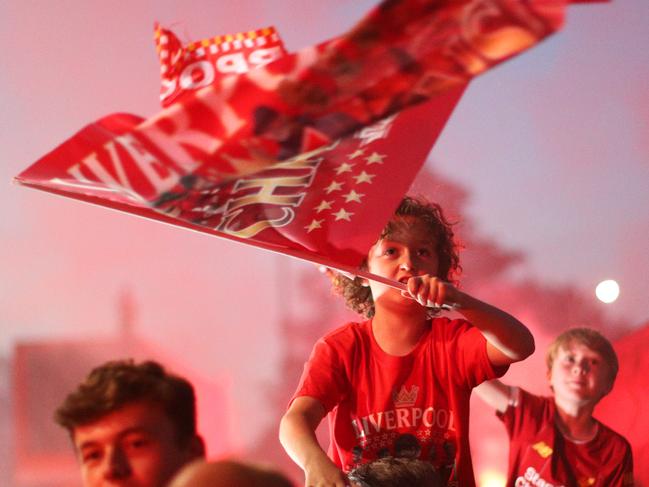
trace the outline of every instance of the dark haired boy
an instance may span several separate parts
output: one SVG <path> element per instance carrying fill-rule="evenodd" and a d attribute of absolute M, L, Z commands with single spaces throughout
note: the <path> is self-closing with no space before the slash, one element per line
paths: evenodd
<path fill-rule="evenodd" d="M 191 461 L 204 457 L 204 444 L 196 429 L 195 395 L 192 385 L 186 379 L 167 373 L 160 364 L 150 361 L 137 364 L 130 360 L 108 362 L 92 370 L 83 382 L 69 395 L 55 413 L 55 420 L 69 431 L 80 464 L 83 487 L 117 486 L 140 487 L 164 487 L 180 467 Z"/>
<path fill-rule="evenodd" d="M 374 274 L 405 284 L 408 290 L 403 292 L 377 282 L 339 277 L 334 284 L 352 308 L 370 319 L 361 323 L 350 323 L 328 334 L 317 342 L 303 373 L 298 389 L 280 425 L 280 439 L 288 454 L 305 470 L 306 486 L 345 486 L 347 481 L 343 473 L 386 454 L 397 455 L 397 441 L 408 439 L 406 453 L 429 461 L 444 472 L 443 485 L 475 486 L 468 442 L 469 399 L 472 388 L 483 381 L 503 375 L 509 364 L 530 355 L 534 348 L 533 338 L 525 326 L 508 314 L 461 291 L 448 282 L 459 268 L 457 250 L 452 231 L 439 206 L 420 199 L 406 197 L 369 252 L 363 268 Z M 317 442 L 314 430 L 327 413 L 329 417 L 331 441 L 328 457 Z M 437 317 L 433 306 L 454 303 L 467 320 Z M 454 455 L 449 463 L 448 451 Z"/>
<path fill-rule="evenodd" d="M 430 463 L 410 458 L 402 458 L 386 457 L 360 466 L 352 471 L 348 475 L 352 487 L 441 487 L 442 485 L 439 475 Z"/>

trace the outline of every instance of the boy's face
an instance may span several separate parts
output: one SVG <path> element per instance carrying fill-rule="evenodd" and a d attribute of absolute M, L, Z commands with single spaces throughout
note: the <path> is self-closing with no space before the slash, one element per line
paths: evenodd
<path fill-rule="evenodd" d="M 367 261 L 368 271 L 374 274 L 404 283 L 411 277 L 426 274 L 437 277 L 439 261 L 436 251 L 435 243 L 431 237 L 431 231 L 425 224 L 412 217 L 403 217 L 396 221 L 393 232 L 385 238 L 376 242 L 369 252 Z M 399 291 L 384 285 L 370 281 L 373 299 L 378 304 L 380 299 L 398 299 L 409 304 L 419 305 L 414 300 L 402 297 Z"/>
<path fill-rule="evenodd" d="M 174 426 L 161 409 L 146 402 L 132 402 L 92 422 L 74 428 L 73 441 L 80 463 L 83 487 L 163 487 L 180 467 L 197 456 L 196 444 L 192 442 L 186 447 L 180 447 L 177 442 Z"/>
<path fill-rule="evenodd" d="M 549 381 L 554 393 L 555 397 L 578 404 L 597 403 L 603 396 L 609 392 L 611 387 L 608 367 L 599 353 L 578 342 L 572 342 L 558 349 L 549 374 Z"/>

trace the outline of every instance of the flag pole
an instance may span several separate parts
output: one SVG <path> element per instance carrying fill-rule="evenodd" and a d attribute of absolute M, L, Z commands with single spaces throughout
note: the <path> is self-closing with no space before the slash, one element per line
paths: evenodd
<path fill-rule="evenodd" d="M 358 268 L 353 268 L 338 264 L 326 266 L 340 273 L 349 278 L 358 277 L 374 281 L 404 292 L 408 292 L 407 287 L 404 283 L 383 277 Z M 450 303 L 439 306 L 426 306 L 432 308 L 450 311 L 459 309 L 459 305 L 456 303 Z"/>

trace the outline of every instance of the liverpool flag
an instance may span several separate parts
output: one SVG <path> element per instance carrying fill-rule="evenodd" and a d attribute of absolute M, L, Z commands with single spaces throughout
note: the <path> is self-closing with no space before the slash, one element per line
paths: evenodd
<path fill-rule="evenodd" d="M 186 49 L 164 29 L 156 28 L 157 51 L 161 61 L 164 110 L 147 119 L 127 114 L 113 114 L 93 122 L 16 177 L 21 184 L 319 262 L 334 267 L 357 266 L 413 180 L 469 80 L 480 73 L 539 42 L 562 25 L 566 0 L 392 0 L 382 2 L 346 35 L 287 55 L 272 28 L 202 42 Z M 223 54 L 234 46 L 238 40 L 240 51 Z"/>

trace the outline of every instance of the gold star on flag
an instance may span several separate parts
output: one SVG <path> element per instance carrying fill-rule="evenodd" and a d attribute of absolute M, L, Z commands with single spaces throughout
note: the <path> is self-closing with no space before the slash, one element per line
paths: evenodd
<path fill-rule="evenodd" d="M 339 175 L 345 172 L 351 172 L 352 169 L 354 165 L 353 164 L 345 163 L 341 163 L 336 169 L 336 174 Z"/>
<path fill-rule="evenodd" d="M 324 220 L 319 220 L 313 219 L 311 223 L 307 226 L 303 227 L 307 230 L 307 234 L 314 230 L 317 229 L 322 228 L 322 224 Z"/>
<path fill-rule="evenodd" d="M 350 159 L 354 159 L 360 157 L 364 155 L 364 149 L 357 149 L 356 151 L 350 154 L 348 154 L 348 158 Z"/>
<path fill-rule="evenodd" d="M 325 187 L 325 191 L 328 195 L 329 194 L 334 191 L 341 190 L 343 183 L 335 182 L 337 181 L 332 181 L 330 185 L 326 188 Z"/>
<path fill-rule="evenodd" d="M 357 193 L 352 189 L 350 192 L 345 195 L 344 196 L 346 202 L 348 203 L 352 201 L 359 203 L 361 203 L 361 198 L 365 195 Z"/>
<path fill-rule="evenodd" d="M 354 213 L 347 212 L 344 208 L 342 208 L 337 212 L 332 214 L 336 217 L 335 220 L 336 221 L 342 220 L 351 221 L 351 217 Z"/>
<path fill-rule="evenodd" d="M 314 209 L 319 213 L 323 211 L 331 209 L 331 204 L 334 200 L 330 201 L 322 200 L 318 206 Z"/>
<path fill-rule="evenodd" d="M 376 153 L 378 152 L 373 152 L 371 155 L 365 158 L 367 165 L 376 164 L 382 164 L 383 160 L 386 156 L 387 155 L 383 155 Z"/>
<path fill-rule="evenodd" d="M 370 184 L 372 183 L 372 178 L 376 177 L 374 176 L 376 175 L 371 175 L 367 173 L 363 170 L 358 176 L 354 176 L 355 181 L 356 179 L 356 184 L 360 184 L 366 182 Z"/>

